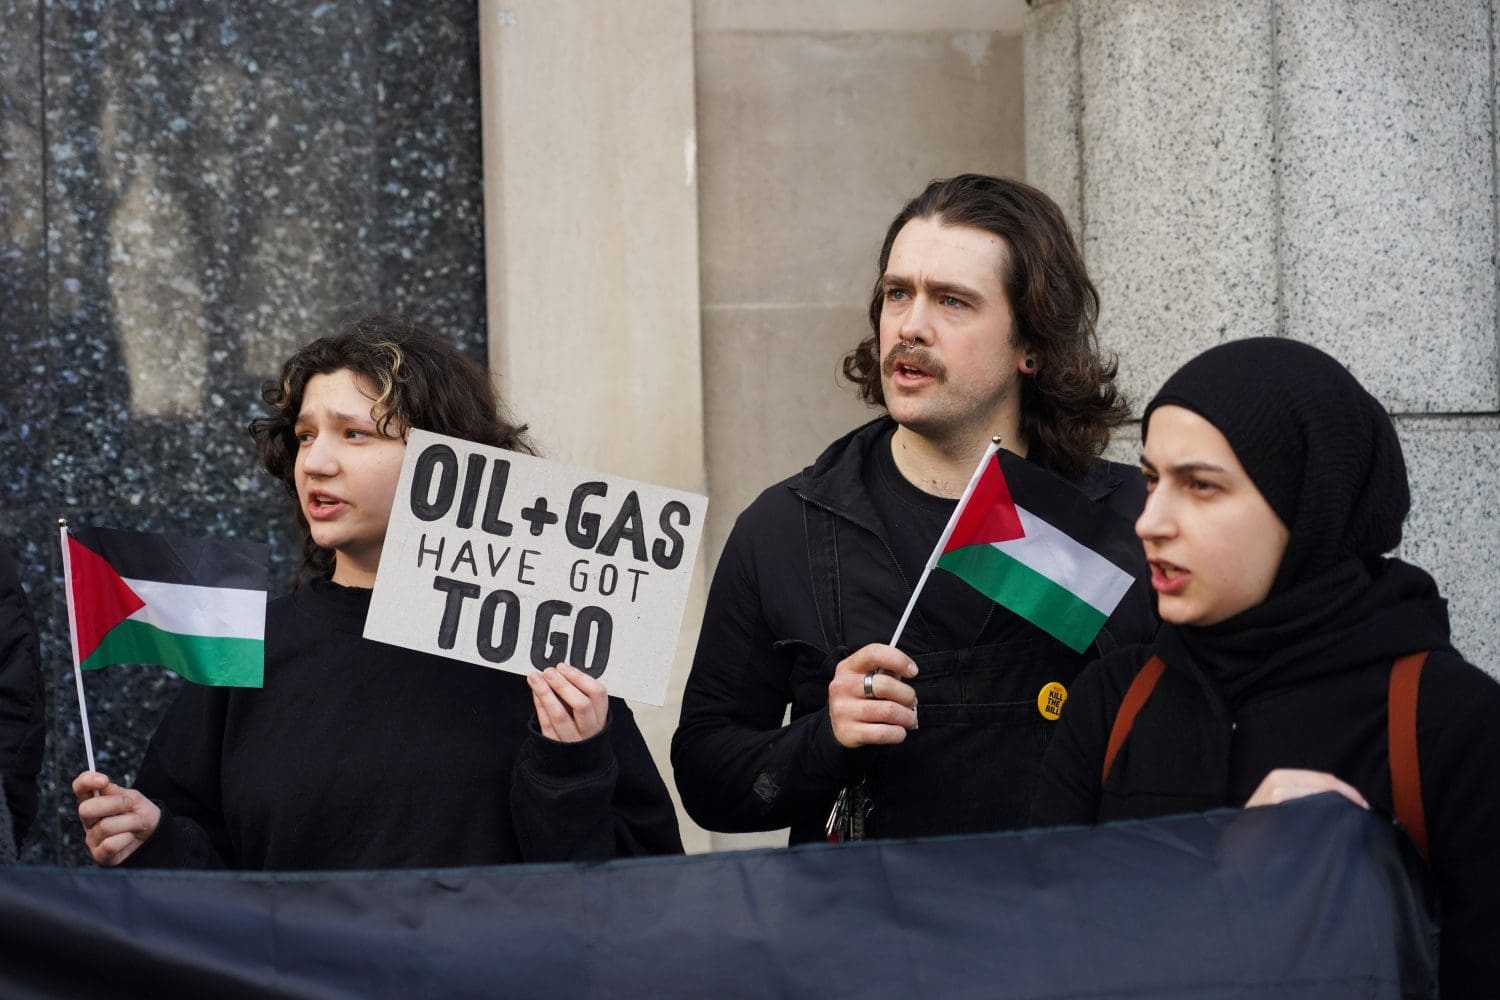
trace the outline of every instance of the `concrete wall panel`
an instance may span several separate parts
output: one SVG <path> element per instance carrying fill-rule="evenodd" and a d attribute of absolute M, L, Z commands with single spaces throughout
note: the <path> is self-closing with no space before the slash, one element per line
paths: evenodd
<path fill-rule="evenodd" d="M 1079 34 L 1078 7 L 1070 2 L 1040 5 L 1026 21 L 1023 48 L 1026 151 L 1026 180 L 1049 194 L 1059 205 L 1077 237 L 1082 233 L 1082 172 L 1080 122 L 1082 110 L 1081 75 L 1078 60 Z"/>
<path fill-rule="evenodd" d="M 1395 413 L 1405 443 L 1414 501 L 1400 553 L 1433 572 L 1450 601 L 1455 643 L 1477 663 L 1500 674 L 1500 605 L 1493 596 L 1499 513 L 1492 470 L 1500 466 L 1500 381 L 1497 377 L 1495 111 L 1497 99 L 1494 46 L 1500 6 L 1463 0 L 1307 3 L 1271 0 L 1239 5 L 1147 0 L 1052 0 L 1032 8 L 1025 36 L 1028 62 L 1049 57 L 1069 11 L 1078 22 L 1083 131 L 1071 137 L 1055 107 L 1028 121 L 1028 162 L 1064 176 L 1070 154 L 1083 180 L 1082 225 L 1086 255 L 1103 297 L 1101 337 L 1122 355 L 1122 380 L 1138 407 L 1182 361 L 1221 340 L 1270 332 L 1314 343 L 1341 359 Z M 1118 434 L 1110 455 L 1133 461 L 1139 429 L 1132 425 Z"/>
<path fill-rule="evenodd" d="M 1020 37 L 992 32 L 736 30 L 698 31 L 696 56 L 701 194 L 699 203 L 705 380 L 712 558 L 737 513 L 767 485 L 810 462 L 832 438 L 872 415 L 837 376 L 841 357 L 869 331 L 866 313 L 881 241 L 892 216 L 932 178 L 973 171 L 1019 176 L 1023 168 Z"/>
<path fill-rule="evenodd" d="M 1500 403 L 1500 380 L 1497 376 L 1492 88 L 1488 10 L 1470 0 L 1390 0 L 1376 4 L 1342 1 L 1280 4 L 1278 88 L 1285 334 L 1336 352 L 1383 402 L 1401 412 L 1493 412 Z"/>
<path fill-rule="evenodd" d="M 683 488 L 704 488 L 698 300 L 697 202 L 690 0 L 650 0 L 625 7 L 609 3 L 558 4 L 542 0 L 485 1 L 481 8 L 485 74 L 486 218 L 491 357 L 508 398 L 551 457 Z"/>
<path fill-rule="evenodd" d="M 1120 353 L 1122 386 L 1133 403 L 1143 404 L 1168 373 L 1208 345 L 1233 338 L 1273 333 L 1276 321 L 1275 181 L 1272 150 L 1271 8 L 1268 0 L 1231 5 L 1179 0 L 1148 4 L 1101 2 L 1076 3 L 1081 21 L 1083 240 L 1086 258 L 1101 295 L 1100 337 L 1105 347 Z"/>
<path fill-rule="evenodd" d="M 1454 645 L 1468 660 L 1500 678 L 1500 600 L 1497 596 L 1496 566 L 1500 566 L 1500 471 L 1500 417 L 1465 418 L 1409 417 L 1397 421 L 1412 487 L 1412 508 L 1397 555 L 1430 571 L 1449 603 Z"/>

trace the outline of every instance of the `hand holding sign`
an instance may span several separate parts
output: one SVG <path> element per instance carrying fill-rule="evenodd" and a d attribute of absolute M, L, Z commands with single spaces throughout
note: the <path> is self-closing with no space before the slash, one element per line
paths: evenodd
<path fill-rule="evenodd" d="M 590 678 L 604 678 L 613 694 L 663 705 L 706 506 L 702 496 L 573 468 L 524 455 L 415 429 L 410 433 L 364 633 L 367 638 L 525 675 L 565 663 Z"/>
<path fill-rule="evenodd" d="M 603 730 L 607 720 L 608 706 L 608 692 L 603 684 L 576 668 L 565 664 L 527 675 L 539 724 L 544 737 L 559 742 L 579 742 L 590 738 Z"/>

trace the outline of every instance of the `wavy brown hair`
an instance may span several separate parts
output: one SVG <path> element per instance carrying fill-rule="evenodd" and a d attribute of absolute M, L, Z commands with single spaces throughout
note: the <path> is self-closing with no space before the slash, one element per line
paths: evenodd
<path fill-rule="evenodd" d="M 251 421 L 249 431 L 257 445 L 261 464 L 296 499 L 295 466 L 298 446 L 294 430 L 307 384 L 313 376 L 346 369 L 362 378 L 375 393 L 371 400 L 379 432 L 405 437 L 409 429 L 416 428 L 534 455 L 523 426 L 510 422 L 485 368 L 410 317 L 397 313 L 376 313 L 348 323 L 337 335 L 317 339 L 297 351 L 283 366 L 280 380 L 264 382 L 261 395 L 270 412 Z M 296 515 L 303 534 L 303 560 L 296 579 L 333 570 L 334 551 L 315 544 L 299 502 Z"/>
<path fill-rule="evenodd" d="M 893 245 L 902 228 L 913 219 L 930 219 L 942 225 L 974 227 L 999 237 L 1005 245 L 1003 283 L 1012 311 L 1016 339 L 1036 354 L 1037 369 L 1021 383 L 1021 429 L 1031 447 L 1038 449 L 1053 469 L 1072 478 L 1082 474 L 1107 445 L 1111 431 L 1129 417 L 1128 405 L 1115 385 L 1117 361 L 1101 356 L 1095 330 L 1099 297 L 1086 272 L 1081 253 L 1058 206 L 1044 193 L 1020 181 L 973 174 L 933 181 L 901 210 L 889 227 L 879 257 L 879 272 L 869 307 L 870 333 L 843 359 L 843 372 L 867 402 L 884 406 L 880 367 L 879 328 L 884 296 L 882 283 Z"/>

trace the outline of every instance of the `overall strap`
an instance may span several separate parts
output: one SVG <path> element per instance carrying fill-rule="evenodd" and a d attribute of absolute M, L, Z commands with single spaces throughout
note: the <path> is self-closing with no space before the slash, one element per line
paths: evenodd
<path fill-rule="evenodd" d="M 824 640 L 824 650 L 832 651 L 843 643 L 843 626 L 840 587 L 840 569 L 835 515 L 830 511 L 803 500 L 802 509 L 809 564 L 810 582 L 817 616 Z"/>
<path fill-rule="evenodd" d="M 1164 660 L 1154 654 L 1135 676 L 1117 711 L 1108 741 L 1101 772 L 1101 788 L 1106 781 L 1118 752 L 1131 731 L 1137 715 L 1153 691 L 1165 668 Z"/>
<path fill-rule="evenodd" d="M 1417 738 L 1417 703 L 1420 678 L 1428 653 L 1420 652 L 1402 657 L 1395 661 L 1390 674 L 1388 701 L 1388 756 L 1395 815 L 1415 844 L 1424 859 L 1428 859 L 1428 838 L 1422 797 Z"/>

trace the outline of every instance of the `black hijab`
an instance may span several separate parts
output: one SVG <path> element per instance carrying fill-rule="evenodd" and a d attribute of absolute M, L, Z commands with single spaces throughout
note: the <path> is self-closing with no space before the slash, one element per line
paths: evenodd
<path fill-rule="evenodd" d="M 1272 598 L 1351 559 L 1370 563 L 1398 545 L 1410 499 L 1401 447 L 1386 411 L 1336 360 L 1310 345 L 1279 338 L 1257 338 L 1226 343 L 1200 354 L 1172 375 L 1147 407 L 1142 422 L 1142 440 L 1147 439 L 1152 412 L 1161 405 L 1179 405 L 1205 418 L 1223 434 L 1253 481 L 1292 536 L 1271 593 Z"/>
<path fill-rule="evenodd" d="M 1162 625 L 1155 649 L 1169 667 L 1129 740 L 1130 771 L 1155 775 L 1158 791 L 1173 791 L 1183 808 L 1225 804 L 1232 714 L 1245 699 L 1411 652 L 1449 648 L 1446 603 L 1425 571 L 1382 555 L 1398 545 L 1410 498 L 1400 444 L 1386 410 L 1334 359 L 1310 345 L 1279 338 L 1258 338 L 1224 343 L 1199 355 L 1172 375 L 1144 411 L 1142 437 L 1149 436 L 1151 415 L 1158 406 L 1179 405 L 1203 417 L 1223 434 L 1251 479 L 1290 533 L 1287 548 L 1266 601 L 1218 624 L 1203 627 Z M 1178 721 L 1173 725 L 1148 725 L 1151 716 Z M 1111 774 L 1130 785 L 1121 767 Z"/>
<path fill-rule="evenodd" d="M 1311 345 L 1279 338 L 1258 338 L 1224 343 L 1199 355 L 1172 375 L 1147 407 L 1142 422 L 1143 441 L 1149 434 L 1151 414 L 1161 405 L 1179 405 L 1205 418 L 1223 434 L 1248 474 L 1290 533 L 1287 548 L 1266 601 L 1219 624 L 1203 627 L 1163 626 L 1158 646 L 1182 659 L 1185 653 L 1235 701 L 1243 689 L 1267 679 L 1290 683 L 1349 664 L 1424 649 L 1447 648 L 1447 612 L 1429 576 L 1413 566 L 1381 556 L 1398 545 L 1410 498 L 1401 448 L 1388 413 L 1339 362 Z"/>

